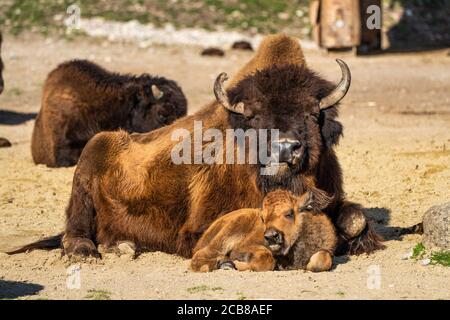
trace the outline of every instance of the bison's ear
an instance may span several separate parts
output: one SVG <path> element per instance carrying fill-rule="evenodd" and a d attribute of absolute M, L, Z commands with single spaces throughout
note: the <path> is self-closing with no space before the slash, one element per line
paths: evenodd
<path fill-rule="evenodd" d="M 319 121 L 321 129 L 321 134 L 326 148 L 330 148 L 338 143 L 340 138 L 343 134 L 343 127 L 341 123 L 335 119 L 337 115 L 337 111 L 336 107 L 320 111 L 320 116 Z"/>
<path fill-rule="evenodd" d="M 308 197 L 307 198 L 301 209 L 309 211 L 312 211 L 317 213 L 322 211 L 329 206 L 333 199 L 333 197 L 331 197 L 324 191 L 315 187 L 311 187 L 304 196 Z"/>

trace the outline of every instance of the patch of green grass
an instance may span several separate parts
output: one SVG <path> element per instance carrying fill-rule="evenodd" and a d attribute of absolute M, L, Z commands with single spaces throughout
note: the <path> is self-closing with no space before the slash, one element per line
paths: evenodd
<path fill-rule="evenodd" d="M 209 30 L 225 29 L 265 33 L 277 31 L 301 36 L 304 29 L 311 30 L 308 15 L 309 0 L 177 0 L 176 2 L 164 0 L 128 0 L 120 1 L 98 0 L 11 0 L 0 2 L 0 24 L 15 34 L 19 34 L 25 30 L 36 31 L 45 34 L 56 32 L 61 34 L 65 34 L 64 18 L 67 17 L 66 10 L 73 3 L 79 4 L 82 18 L 102 17 L 108 20 L 123 21 L 136 20 L 144 24 L 151 23 L 159 27 L 168 23 L 173 24 L 176 28 L 191 27 L 203 28 Z"/>
<path fill-rule="evenodd" d="M 10 89 L 10 91 L 13 95 L 17 96 L 21 96 L 23 93 L 23 92 L 20 88 L 14 87 Z"/>
<path fill-rule="evenodd" d="M 199 286 L 191 287 L 186 289 L 187 291 L 188 292 L 192 294 L 195 293 L 207 291 L 220 291 L 225 290 L 221 287 L 210 287 L 205 285 L 201 285 Z"/>
<path fill-rule="evenodd" d="M 417 259 L 422 258 L 425 253 L 425 247 L 420 241 L 413 249 L 412 258 Z"/>
<path fill-rule="evenodd" d="M 85 299 L 92 300 L 110 300 L 111 298 L 110 299 L 111 292 L 104 290 L 100 290 L 90 289 L 92 290 L 88 290 L 88 294 L 85 297 Z"/>
<path fill-rule="evenodd" d="M 439 264 L 443 266 L 449 267 L 450 265 L 450 251 L 438 251 L 440 252 L 436 252 L 432 253 L 431 258 L 431 263 L 434 264 Z"/>

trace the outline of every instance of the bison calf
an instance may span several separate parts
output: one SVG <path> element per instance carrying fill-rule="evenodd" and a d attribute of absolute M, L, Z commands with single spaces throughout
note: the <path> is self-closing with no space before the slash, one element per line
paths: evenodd
<path fill-rule="evenodd" d="M 241 209 L 225 215 L 215 221 L 201 237 L 194 250 L 194 255 L 191 261 L 191 269 L 195 271 L 206 272 L 221 268 L 234 268 L 238 270 L 267 271 L 274 270 L 277 264 L 277 260 L 285 260 L 284 262 L 293 262 L 290 266 L 284 265 L 284 269 L 297 267 L 313 271 L 321 271 L 330 270 L 332 263 L 332 253 L 336 244 L 336 235 L 331 221 L 322 213 L 316 215 L 312 212 L 327 205 L 329 200 L 322 192 L 317 199 L 309 192 L 299 197 L 286 190 L 276 190 L 268 194 L 264 199 L 262 209 Z M 292 256 L 291 249 L 295 244 L 296 260 L 284 258 Z M 301 243 L 305 249 L 304 253 L 297 252 Z M 305 266 L 301 262 L 307 258 L 308 262 Z"/>
<path fill-rule="evenodd" d="M 129 132 L 147 132 L 171 123 L 177 118 L 186 115 L 187 107 L 187 101 L 180 87 L 173 81 L 160 77 L 155 77 L 145 74 L 140 76 L 124 75 L 109 72 L 94 63 L 84 60 L 74 60 L 62 64 L 50 73 L 44 85 L 41 109 L 36 120 L 32 140 L 32 154 L 35 164 L 45 164 L 50 167 L 72 166 L 76 164 L 83 148 L 89 139 L 99 132 L 123 129 Z"/>

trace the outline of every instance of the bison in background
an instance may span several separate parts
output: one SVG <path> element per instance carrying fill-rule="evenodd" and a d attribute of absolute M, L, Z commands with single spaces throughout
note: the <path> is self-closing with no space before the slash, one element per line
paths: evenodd
<path fill-rule="evenodd" d="M 0 30 L 0 94 L 3 92 L 4 88 L 4 83 L 2 75 L 3 69 L 4 67 L 3 62 L 1 57 L 1 53 L 2 41 L 3 40 L 2 36 L 2 32 Z M 0 138 L 0 148 L 11 147 L 12 145 L 10 141 L 5 138 L 1 137 Z"/>
<path fill-rule="evenodd" d="M 120 241 L 129 240 L 134 242 L 143 250 L 157 250 L 189 257 L 201 234 L 221 215 L 242 208 L 259 208 L 266 193 L 276 189 L 286 189 L 297 195 L 317 189 L 323 190 L 333 199 L 324 210 L 338 229 L 341 251 L 353 254 L 372 251 L 382 247 L 379 237 L 368 223 L 360 206 L 347 201 L 344 196 L 341 170 L 333 148 L 338 142 L 343 130 L 342 125 L 336 120 L 338 103 L 345 95 L 350 85 L 350 71 L 344 62 L 338 60 L 343 78 L 337 86 L 321 78 L 305 65 L 303 54 L 297 39 L 282 35 L 266 37 L 254 58 L 241 71 L 228 90 L 223 87 L 224 74 L 219 75 L 214 86 L 217 101 L 213 102 L 194 114 L 183 118 L 170 125 L 148 133 L 131 135 L 123 131 L 98 133 L 85 147 L 74 175 L 72 193 L 66 213 L 65 233 L 19 249 L 16 253 L 35 248 L 49 248 L 61 245 L 68 256 L 99 256 L 97 245 L 113 246 Z M 179 141 L 172 141 L 172 133 L 178 129 L 194 133 L 194 121 L 202 121 L 204 131 L 212 127 L 225 133 L 227 129 L 279 129 L 280 168 L 275 175 L 260 175 L 263 164 L 174 164 L 170 154 Z M 235 144 L 232 151 L 236 153 L 240 145 Z"/>
<path fill-rule="evenodd" d="M 94 63 L 84 60 L 74 60 L 62 64 L 50 73 L 44 85 L 41 109 L 37 117 L 33 132 L 31 149 L 34 162 L 38 164 L 45 164 L 50 167 L 63 167 L 75 165 L 86 143 L 98 132 L 122 129 L 128 132 L 147 132 L 171 123 L 176 119 L 185 115 L 187 111 L 187 101 L 180 87 L 173 81 L 160 77 L 153 77 L 146 74 L 139 76 L 123 75 L 109 72 Z"/>
<path fill-rule="evenodd" d="M 3 92 L 4 88 L 4 82 L 2 74 L 3 73 L 4 65 L 1 57 L 2 49 L 1 51 L 2 47 L 3 38 L 1 30 L 0 33 L 0 95 Z"/>

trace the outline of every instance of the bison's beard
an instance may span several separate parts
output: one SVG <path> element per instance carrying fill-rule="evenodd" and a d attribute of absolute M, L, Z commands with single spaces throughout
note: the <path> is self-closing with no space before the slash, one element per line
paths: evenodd
<path fill-rule="evenodd" d="M 261 165 L 259 178 L 261 187 L 264 193 L 272 191 L 276 189 L 287 189 L 298 194 L 305 192 L 304 188 L 297 176 L 308 170 L 308 152 L 306 148 L 297 161 L 293 164 L 283 163 L 270 163 L 265 166 Z M 261 174 L 263 168 L 266 174 Z M 272 174 L 267 174 L 269 172 Z"/>

